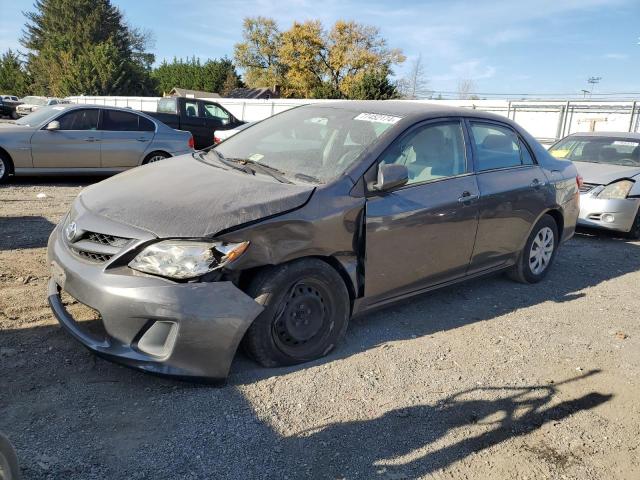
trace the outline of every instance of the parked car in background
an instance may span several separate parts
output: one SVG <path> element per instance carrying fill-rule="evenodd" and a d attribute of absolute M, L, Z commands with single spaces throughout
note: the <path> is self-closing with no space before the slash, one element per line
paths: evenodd
<path fill-rule="evenodd" d="M 41 108 L 37 111 L 14 122 L 0 124 L 0 182 L 6 180 L 9 175 L 60 174 L 81 174 L 116 173 L 136 166 L 193 151 L 193 138 L 189 132 L 177 131 L 142 113 L 122 108 L 67 104 Z"/>
<path fill-rule="evenodd" d="M 302 106 L 268 118 L 206 152 L 198 152 L 118 175 L 83 191 L 50 237 L 47 256 L 53 272 L 48 295 L 54 314 L 73 337 L 101 356 L 150 372 L 208 379 L 225 378 L 241 339 L 251 356 L 264 366 L 289 365 L 326 356 L 343 337 L 350 317 L 391 302 L 480 275 L 506 270 L 516 280 L 526 283 L 540 282 L 550 270 L 559 245 L 573 235 L 579 208 L 577 170 L 571 162 L 554 158 L 522 128 L 504 117 L 467 109 L 388 101 L 354 101 Z M 89 333 L 64 307 L 60 291 L 99 311 L 102 329 Z"/>
<path fill-rule="evenodd" d="M 596 132 L 594 133 L 578 133 L 570 135 L 557 142 L 549 150 L 554 157 L 573 161 L 585 181 L 581 189 L 580 215 L 578 221 L 579 225 L 623 232 L 633 239 L 640 239 L 640 133 L 628 133 Z"/>
<path fill-rule="evenodd" d="M 191 132 L 194 138 L 196 149 L 202 149 L 213 145 L 214 132 L 234 128 L 244 123 L 236 118 L 217 103 L 211 101 L 182 97 L 166 97 L 159 100 L 156 112 L 144 112 L 173 128 Z"/>
<path fill-rule="evenodd" d="M 7 116 L 13 119 L 17 119 L 18 115 L 16 111 L 17 105 L 21 105 L 16 96 L 2 95 L 0 98 L 0 116 Z"/>
<path fill-rule="evenodd" d="M 218 130 L 214 132 L 214 144 L 218 144 L 230 137 L 243 130 L 254 124 L 256 122 L 248 122 L 231 129 L 223 130 Z"/>
<path fill-rule="evenodd" d="M 27 96 L 19 100 L 21 103 L 16 109 L 18 116 L 24 116 L 36 111 L 41 107 L 45 106 L 49 106 L 56 105 L 64 102 L 60 99 L 56 98 L 50 98 L 38 96 Z"/>

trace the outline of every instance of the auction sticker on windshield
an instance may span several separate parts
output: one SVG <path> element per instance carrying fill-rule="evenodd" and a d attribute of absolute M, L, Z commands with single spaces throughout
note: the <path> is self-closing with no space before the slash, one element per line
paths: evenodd
<path fill-rule="evenodd" d="M 355 117 L 354 116 L 354 120 L 366 121 L 369 122 L 389 124 L 392 125 L 400 121 L 402 117 L 388 115 L 369 113 L 361 113 Z"/>

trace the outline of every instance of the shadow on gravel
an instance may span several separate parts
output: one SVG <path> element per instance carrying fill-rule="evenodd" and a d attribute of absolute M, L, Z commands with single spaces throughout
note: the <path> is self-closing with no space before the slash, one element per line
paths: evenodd
<path fill-rule="evenodd" d="M 550 422 L 556 422 L 581 411 L 590 410 L 610 400 L 614 395 L 592 392 L 581 397 L 554 403 L 553 398 L 559 391 L 558 387 L 565 383 L 577 381 L 600 371 L 594 370 L 572 379 L 553 385 L 537 385 L 521 387 L 483 387 L 462 391 L 447 397 L 433 405 L 419 405 L 387 412 L 383 416 L 368 420 L 331 424 L 296 437 L 283 439 L 283 449 L 294 458 L 305 458 L 305 463 L 324 478 L 352 478 L 346 473 L 353 470 L 353 454 L 367 459 L 358 463 L 357 478 L 420 478 L 509 439 L 525 435 Z M 432 446 L 457 429 L 464 429 L 463 435 L 450 436 L 457 440 L 442 446 Z M 570 460 L 557 453 L 553 455 L 553 462 L 562 463 Z M 409 454 L 418 458 L 397 462 Z"/>
<path fill-rule="evenodd" d="M 86 186 L 102 181 L 110 177 L 106 175 L 52 175 L 50 176 L 16 176 L 9 177 L 8 183 L 4 185 L 0 188 L 10 189 L 12 185 L 23 186 L 61 187 Z"/>
<path fill-rule="evenodd" d="M 0 251 L 16 249 L 25 249 L 46 247 L 48 239 L 55 225 L 46 218 L 39 216 L 29 216 L 7 217 L 0 216 Z"/>

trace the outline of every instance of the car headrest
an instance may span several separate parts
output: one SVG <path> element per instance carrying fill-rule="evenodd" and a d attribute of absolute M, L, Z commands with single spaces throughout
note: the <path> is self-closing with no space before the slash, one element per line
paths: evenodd
<path fill-rule="evenodd" d="M 631 159 L 640 161 L 640 145 L 636 147 L 635 147 L 631 154 Z"/>
<path fill-rule="evenodd" d="M 595 142 L 589 142 L 584 145 L 581 154 L 581 158 L 595 160 L 600 157 L 600 152 L 602 149 L 602 144 Z"/>
<path fill-rule="evenodd" d="M 605 147 L 601 149 L 600 154 L 600 158 L 603 160 L 615 160 L 617 157 L 617 152 L 615 148 L 609 147 Z"/>
<path fill-rule="evenodd" d="M 505 135 L 495 134 L 491 134 L 486 136 L 482 143 L 482 147 L 488 149 L 497 151 L 508 152 L 512 152 L 513 150 L 512 141 L 510 137 Z"/>

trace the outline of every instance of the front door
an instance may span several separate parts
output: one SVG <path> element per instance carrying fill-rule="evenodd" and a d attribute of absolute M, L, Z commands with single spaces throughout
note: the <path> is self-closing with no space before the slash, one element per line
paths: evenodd
<path fill-rule="evenodd" d="M 478 184 L 480 192 L 478 232 L 469 274 L 487 269 L 498 267 L 515 258 L 523 247 L 534 223 L 544 210 L 546 177 L 542 170 L 535 162 L 525 142 L 518 136 L 516 132 L 506 125 L 475 121 L 470 121 L 470 131 L 476 164 Z"/>
<path fill-rule="evenodd" d="M 35 132 L 31 139 L 31 147 L 34 168 L 100 168 L 100 145 L 101 135 L 98 129 L 99 109 L 95 108 L 86 109 L 74 109 L 62 115 L 56 119 L 60 123 L 60 128 L 56 130 L 46 130 L 45 127 Z"/>
<path fill-rule="evenodd" d="M 450 280 L 465 275 L 473 249 L 478 219 L 477 197 L 479 193 L 475 177 L 468 162 L 462 123 L 458 120 L 447 120 L 419 125 L 397 139 L 381 157 L 381 164 L 398 163 L 406 165 L 409 172 L 409 183 L 393 191 L 369 197 L 366 206 L 366 229 L 365 294 L 372 303 Z"/>

